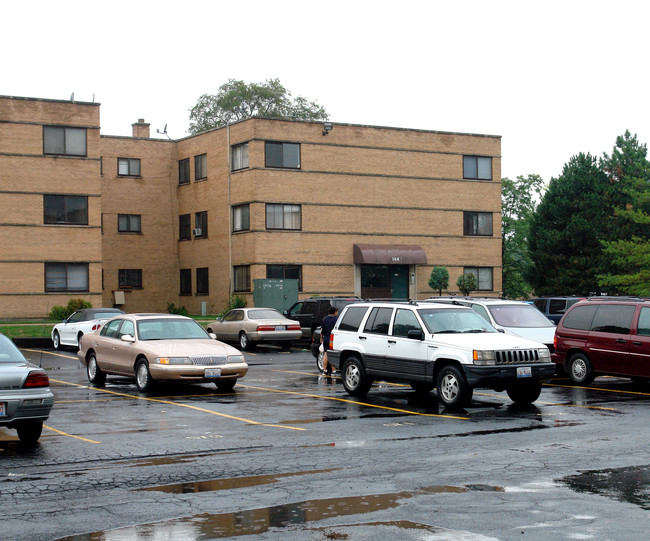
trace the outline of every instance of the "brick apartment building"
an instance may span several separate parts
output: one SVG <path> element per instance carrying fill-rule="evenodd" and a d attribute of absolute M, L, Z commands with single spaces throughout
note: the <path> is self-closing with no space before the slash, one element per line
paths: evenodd
<path fill-rule="evenodd" d="M 132 125 L 133 137 L 100 135 L 100 104 L 93 103 L 0 96 L 0 317 L 44 317 L 54 305 L 65 305 L 70 298 L 85 298 L 95 306 L 118 306 L 127 311 L 166 311 L 168 302 L 187 307 L 190 313 L 221 312 L 231 294 L 246 296 L 251 306 L 255 278 L 298 278 L 300 295 L 355 295 L 366 297 L 425 298 L 435 293 L 426 285 L 433 266 L 445 266 L 450 274 L 450 292 L 455 292 L 457 276 L 471 271 L 479 277 L 479 294 L 497 296 L 501 289 L 501 228 L 500 137 L 330 123 L 251 119 L 176 141 L 150 138 L 149 125 L 141 119 Z"/>

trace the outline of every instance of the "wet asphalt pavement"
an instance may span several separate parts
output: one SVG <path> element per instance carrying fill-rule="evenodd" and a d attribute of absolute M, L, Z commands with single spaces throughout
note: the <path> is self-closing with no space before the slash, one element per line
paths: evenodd
<path fill-rule="evenodd" d="M 56 403 L 36 448 L 22 447 L 14 432 L 0 427 L 0 540 L 202 540 L 235 537 L 239 539 L 326 540 L 409 539 L 428 540 L 548 540 L 575 539 L 618 540 L 645 539 L 650 525 L 650 460 L 647 452 L 650 387 L 615 378 L 598 378 L 587 388 L 572 387 L 566 379 L 553 379 L 533 407 L 515 407 L 504 393 L 476 389 L 471 407 L 451 413 L 438 406 L 435 392 L 418 397 L 408 386 L 380 383 L 363 399 L 349 397 L 338 379 L 319 375 L 309 351 L 260 348 L 246 354 L 251 370 L 231 393 L 221 393 L 212 385 L 161 385 L 147 395 L 138 393 L 132 380 L 109 376 L 105 388 L 91 387 L 74 351 L 23 350 L 27 358 L 48 370 Z"/>

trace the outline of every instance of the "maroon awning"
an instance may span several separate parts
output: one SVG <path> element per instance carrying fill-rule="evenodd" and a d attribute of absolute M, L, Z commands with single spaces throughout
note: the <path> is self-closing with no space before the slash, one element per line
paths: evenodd
<path fill-rule="evenodd" d="M 390 265 L 413 264 L 427 264 L 427 259 L 424 251 L 419 245 L 383 245 L 361 244 L 353 245 L 354 264 L 375 264 Z"/>

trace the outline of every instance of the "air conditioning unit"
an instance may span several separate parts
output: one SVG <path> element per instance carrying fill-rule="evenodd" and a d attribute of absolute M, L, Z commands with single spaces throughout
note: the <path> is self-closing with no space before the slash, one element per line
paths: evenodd
<path fill-rule="evenodd" d="M 192 231 L 192 232 L 195 237 L 197 236 L 201 236 L 202 234 L 202 229 L 200 228 L 194 228 Z"/>

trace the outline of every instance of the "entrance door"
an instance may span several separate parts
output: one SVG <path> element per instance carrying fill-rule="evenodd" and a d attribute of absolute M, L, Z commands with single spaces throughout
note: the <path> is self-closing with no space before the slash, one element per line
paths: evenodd
<path fill-rule="evenodd" d="M 361 265 L 361 297 L 369 299 L 408 299 L 409 293 L 409 265 Z"/>

